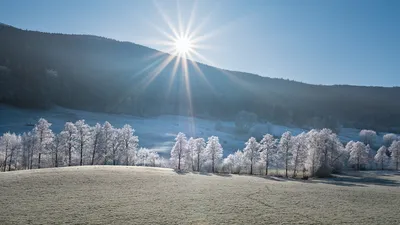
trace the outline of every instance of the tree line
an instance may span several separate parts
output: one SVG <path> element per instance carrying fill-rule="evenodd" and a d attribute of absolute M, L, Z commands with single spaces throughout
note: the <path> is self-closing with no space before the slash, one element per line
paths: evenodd
<path fill-rule="evenodd" d="M 381 147 L 376 152 L 370 147 L 374 142 L 377 136 L 375 132 L 370 130 L 361 130 L 360 135 L 361 141 L 351 141 L 344 145 L 342 144 L 337 135 L 327 128 L 319 130 L 315 129 L 294 136 L 288 131 L 283 133 L 281 137 L 277 138 L 270 134 L 266 134 L 259 142 L 253 136 L 246 142 L 243 150 L 239 150 L 223 159 L 223 149 L 217 136 L 210 136 L 206 142 L 203 138 L 187 138 L 184 133 L 179 133 L 175 139 L 175 144 L 172 149 L 171 153 L 170 166 L 178 170 L 216 172 L 259 174 L 269 175 L 269 169 L 273 168 L 277 171 L 283 171 L 285 177 L 296 177 L 301 173 L 305 176 L 309 175 L 323 177 L 350 167 L 358 170 L 363 169 L 393 169 L 398 170 L 400 161 L 400 142 L 398 137 L 394 134 L 386 134 L 383 139 L 385 145 Z"/>
<path fill-rule="evenodd" d="M 139 148 L 139 138 L 134 135 L 135 131 L 130 125 L 125 125 L 121 128 L 115 128 L 108 122 L 91 126 L 86 124 L 84 120 L 79 120 L 74 123 L 70 122 L 65 123 L 64 128 L 60 133 L 54 133 L 51 129 L 51 123 L 41 117 L 30 132 L 26 132 L 21 135 L 8 132 L 3 134 L 0 138 L 0 171 L 5 171 L 40 168 L 91 165 L 124 165 L 128 166 L 139 165 L 147 166 L 168 167 L 183 171 L 191 171 L 221 173 L 227 173 L 270 174 L 271 169 L 282 171 L 285 177 L 296 177 L 301 173 L 305 176 L 328 176 L 332 173 L 351 167 L 358 170 L 363 169 L 399 169 L 400 159 L 400 139 L 394 134 L 386 134 L 383 138 L 383 145 L 376 151 L 371 148 L 377 137 L 376 132 L 369 130 L 361 130 L 360 135 L 360 141 L 351 141 L 344 145 L 335 133 L 326 128 L 319 130 L 315 129 L 295 135 L 288 131 L 277 137 L 266 133 L 259 142 L 252 136 L 245 144 L 243 150 L 239 150 L 223 158 L 223 148 L 217 136 L 212 136 L 207 139 L 190 137 L 188 139 L 184 133 L 178 133 L 171 151 L 169 159 L 161 157 L 156 151 L 143 148 Z"/>
<path fill-rule="evenodd" d="M 134 129 L 129 125 L 125 125 L 121 128 L 115 128 L 107 121 L 103 125 L 97 124 L 93 126 L 86 124 L 84 120 L 79 120 L 75 123 L 69 122 L 65 123 L 64 128 L 61 132 L 56 134 L 50 129 L 51 123 L 41 118 L 34 127 L 32 131 L 24 133 L 21 135 L 8 132 L 4 134 L 0 137 L 0 156 L 3 160 L 0 163 L 2 171 L 11 170 L 28 169 L 48 167 L 53 167 L 83 165 L 136 165 L 138 160 L 143 163 L 142 157 L 154 158 L 159 156 L 156 152 L 150 151 L 143 149 L 138 150 L 138 137 L 134 135 Z"/>

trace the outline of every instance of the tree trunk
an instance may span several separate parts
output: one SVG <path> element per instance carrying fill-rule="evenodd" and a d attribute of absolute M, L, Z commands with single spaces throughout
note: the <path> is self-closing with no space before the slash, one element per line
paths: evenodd
<path fill-rule="evenodd" d="M 267 155 L 266 166 L 266 175 L 268 175 L 268 171 L 269 163 L 268 157 Z"/>
<path fill-rule="evenodd" d="M 214 168 L 215 163 L 214 154 L 212 157 L 212 173 L 216 172 L 215 171 L 215 166 Z"/>
<path fill-rule="evenodd" d="M 11 167 L 13 154 L 13 150 L 10 155 L 9 163 L 8 167 L 8 171 L 11 171 Z"/>
<path fill-rule="evenodd" d="M 200 169 L 200 154 L 198 151 L 197 164 L 197 170 L 199 173 Z"/>
<path fill-rule="evenodd" d="M 128 153 L 129 145 L 127 141 L 126 143 L 126 149 L 125 147 L 126 151 L 126 166 L 129 166 L 129 151 Z"/>
<path fill-rule="evenodd" d="M 7 158 L 8 148 L 8 144 L 6 144 L 5 152 L 4 161 L 4 165 L 3 172 L 7 171 L 6 170 L 7 164 Z"/>
<path fill-rule="evenodd" d="M 38 169 L 42 168 L 41 167 L 41 153 L 39 153 L 38 156 Z"/>
<path fill-rule="evenodd" d="M 71 166 L 72 164 L 72 153 L 71 150 L 72 152 L 72 147 L 70 143 L 69 145 L 68 158 L 68 166 Z"/>
<path fill-rule="evenodd" d="M 42 153 L 39 153 L 38 165 L 38 169 L 40 169 L 40 159 L 42 155 Z"/>
<path fill-rule="evenodd" d="M 296 159 L 293 172 L 293 178 L 295 178 L 297 174 L 297 159 Z"/>
<path fill-rule="evenodd" d="M 285 165 L 286 163 L 285 168 L 285 175 L 287 179 L 288 175 L 288 148 L 286 148 L 285 161 Z"/>
<path fill-rule="evenodd" d="M 33 167 L 33 149 L 34 151 L 33 147 L 31 147 L 30 154 L 30 169 L 34 168 Z"/>
<path fill-rule="evenodd" d="M 58 167 L 58 150 L 56 150 L 55 155 L 55 167 Z"/>
<path fill-rule="evenodd" d="M 84 144 L 81 140 L 80 153 L 80 166 L 84 165 L 83 164 L 83 144 Z"/>
<path fill-rule="evenodd" d="M 251 166 L 250 171 L 251 169 L 250 174 L 253 175 L 253 157 L 251 157 Z"/>
<path fill-rule="evenodd" d="M 116 165 L 115 154 L 116 151 L 113 147 L 113 165 Z"/>
<path fill-rule="evenodd" d="M 181 154 L 179 154 L 178 159 L 178 170 L 180 170 L 181 158 Z"/>
<path fill-rule="evenodd" d="M 92 155 L 91 165 L 94 165 L 94 161 L 95 155 L 97 144 L 97 140 L 96 138 L 94 143 Z"/>

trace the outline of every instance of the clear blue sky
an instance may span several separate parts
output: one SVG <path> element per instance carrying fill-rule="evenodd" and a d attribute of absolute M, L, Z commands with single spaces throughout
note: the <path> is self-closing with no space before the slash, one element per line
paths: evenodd
<path fill-rule="evenodd" d="M 264 76 L 284 78 L 315 84 L 348 84 L 382 86 L 400 86 L 400 1 L 396 0 L 304 0 L 282 1 L 256 0 L 203 0 L 197 2 L 194 19 L 193 28 L 208 18 L 198 35 L 211 36 L 201 44 L 208 46 L 198 51 L 216 67 L 255 73 Z M 157 25 L 168 32 L 168 28 L 153 1 L 147 0 L 34 0 L 0 0 L 0 22 L 25 29 L 49 32 L 66 33 L 92 34 L 145 45 L 156 49 L 165 50 L 154 41 L 166 39 L 153 25 Z M 178 27 L 178 5 L 176 1 L 164 0 L 157 2 L 162 11 L 169 16 L 173 24 Z M 188 23 L 193 5 L 193 1 L 184 1 L 179 4 L 183 26 Z"/>

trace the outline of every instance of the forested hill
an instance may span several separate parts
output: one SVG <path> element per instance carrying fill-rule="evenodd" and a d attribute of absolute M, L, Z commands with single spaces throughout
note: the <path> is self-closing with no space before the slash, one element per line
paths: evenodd
<path fill-rule="evenodd" d="M 191 107 L 194 116 L 210 117 L 222 120 L 233 119 L 239 111 L 244 110 L 256 113 L 259 119 L 282 124 L 304 127 L 335 127 L 340 124 L 349 127 L 370 128 L 380 131 L 398 131 L 400 127 L 400 88 L 365 87 L 353 86 L 332 86 L 312 85 L 281 79 L 274 79 L 246 73 L 223 70 L 202 64 L 198 64 L 201 73 L 188 61 L 188 76 L 184 76 L 183 70 L 179 67 L 175 76 L 172 76 L 176 57 L 162 70 L 160 69 L 169 55 L 136 44 L 87 35 L 76 35 L 54 34 L 22 30 L 9 26 L 0 24 L 0 102 L 21 107 L 34 107 L 45 108 L 54 105 L 84 110 L 131 114 L 142 116 L 151 116 L 163 114 L 191 114 Z M 188 101 L 188 89 L 192 100 Z"/>

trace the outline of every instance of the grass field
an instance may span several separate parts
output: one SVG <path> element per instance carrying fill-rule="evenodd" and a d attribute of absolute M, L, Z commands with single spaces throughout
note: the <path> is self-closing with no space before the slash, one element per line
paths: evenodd
<path fill-rule="evenodd" d="M 270 178 L 239 175 L 218 175 L 185 173 L 181 174 L 168 169 L 136 167 L 119 167 L 97 166 L 95 167 L 74 167 L 0 173 L 0 224 L 169 224 L 400 224 L 400 176 L 395 174 L 384 174 L 366 173 L 361 176 L 343 176 L 333 179 L 302 181 L 292 181 Z"/>

